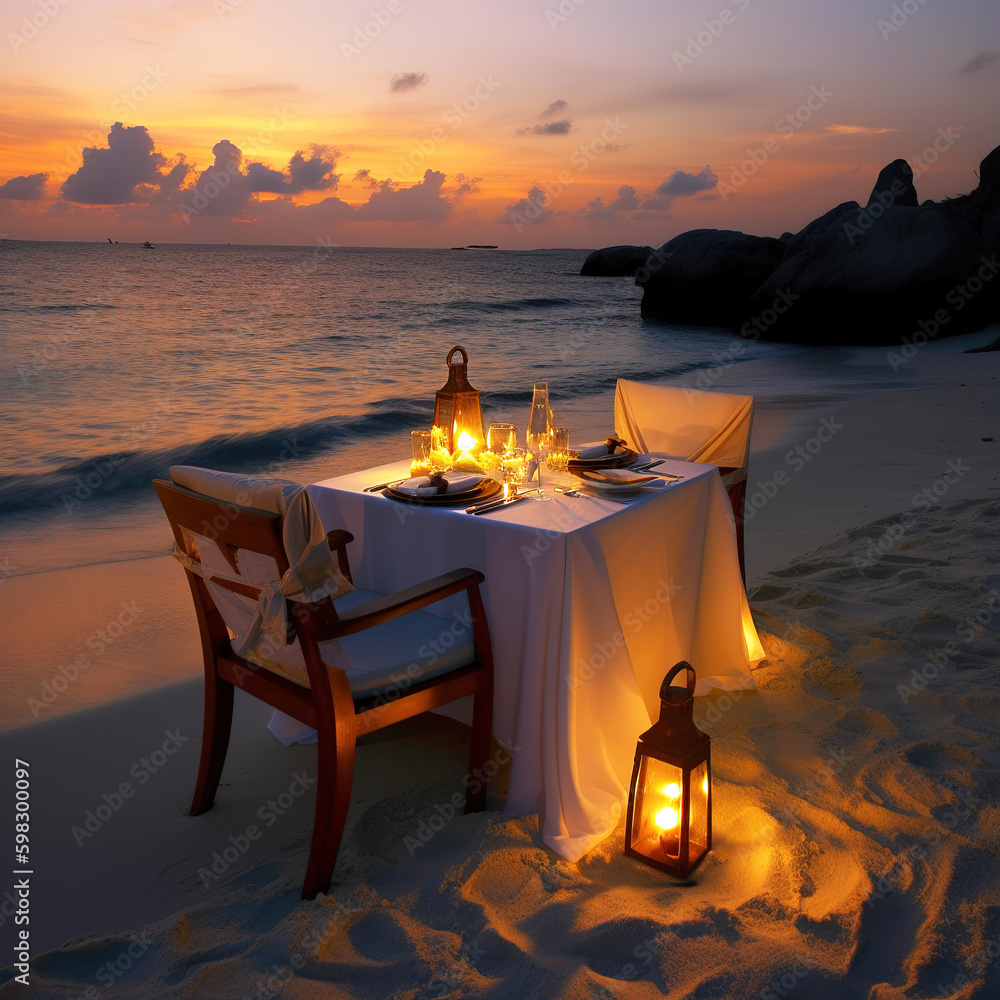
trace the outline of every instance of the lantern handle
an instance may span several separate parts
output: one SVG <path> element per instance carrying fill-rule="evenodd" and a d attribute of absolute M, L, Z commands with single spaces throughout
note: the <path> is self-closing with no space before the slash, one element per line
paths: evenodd
<path fill-rule="evenodd" d="M 452 358 L 456 352 L 461 352 L 462 358 L 462 364 L 467 366 L 468 362 L 468 356 L 464 347 L 458 346 L 454 346 L 447 356 L 446 362 L 449 367 L 452 367 Z"/>
<path fill-rule="evenodd" d="M 686 670 L 687 674 L 685 678 L 687 688 L 693 694 L 696 678 L 696 673 L 693 667 L 686 661 L 680 661 L 668 672 L 661 685 L 659 693 L 660 700 L 664 700 L 667 696 L 667 691 L 671 686 L 671 682 L 676 675 L 682 670 Z"/>

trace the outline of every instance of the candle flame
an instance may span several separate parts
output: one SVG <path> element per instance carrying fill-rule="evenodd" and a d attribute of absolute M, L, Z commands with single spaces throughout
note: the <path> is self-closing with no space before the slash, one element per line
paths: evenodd
<path fill-rule="evenodd" d="M 656 813 L 654 821 L 657 826 L 662 830 L 668 831 L 673 829 L 678 825 L 679 815 L 678 811 L 668 806 Z"/>
<path fill-rule="evenodd" d="M 477 439 L 466 431 L 462 430 L 459 434 L 457 440 L 457 450 L 464 452 L 470 451 L 477 445 Z"/>
<path fill-rule="evenodd" d="M 663 788 L 663 794 L 670 798 L 679 798 L 681 794 L 680 786 L 677 783 L 671 782 Z"/>

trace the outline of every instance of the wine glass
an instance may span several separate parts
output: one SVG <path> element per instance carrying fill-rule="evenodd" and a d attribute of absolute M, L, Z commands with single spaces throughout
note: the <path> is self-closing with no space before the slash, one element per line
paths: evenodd
<path fill-rule="evenodd" d="M 505 452 L 517 446 L 517 432 L 514 424 L 505 422 L 494 422 L 489 425 L 487 436 L 487 443 L 489 451 L 502 458 Z"/>
<path fill-rule="evenodd" d="M 550 444 L 550 437 L 552 426 L 552 413 L 549 407 L 548 386 L 546 382 L 534 383 L 532 404 L 527 433 L 527 443 L 537 463 L 539 492 L 542 493 L 542 469 Z"/>
<path fill-rule="evenodd" d="M 508 498 L 517 493 L 517 487 L 524 483 L 527 466 L 527 454 L 525 449 L 516 446 L 508 449 L 503 455 L 501 461 L 501 480 L 503 487 L 504 499 Z"/>

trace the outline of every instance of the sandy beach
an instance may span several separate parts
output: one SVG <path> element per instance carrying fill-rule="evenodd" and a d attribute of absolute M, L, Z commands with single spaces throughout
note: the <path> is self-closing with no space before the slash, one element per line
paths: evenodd
<path fill-rule="evenodd" d="M 623 826 L 575 865 L 543 846 L 534 816 L 505 817 L 502 779 L 493 783 L 487 812 L 450 818 L 430 837 L 421 834 L 461 782 L 466 747 L 463 726 L 435 715 L 362 739 L 347 828 L 330 893 L 305 903 L 298 896 L 311 828 L 314 747 L 281 748 L 265 730 L 269 708 L 243 697 L 216 808 L 199 818 L 187 816 L 201 740 L 200 646 L 183 575 L 169 556 L 3 580 L 6 653 L 38 667 L 38 689 L 6 698 L 4 759 L 30 761 L 32 859 L 30 992 L 8 978 L 0 995 L 50 998 L 526 998 L 579 1000 L 777 997 L 967 1000 L 1000 996 L 1000 522 L 1000 353 L 963 354 L 1000 336 L 996 328 L 932 343 L 894 361 L 888 348 L 816 352 L 813 363 L 880 366 L 900 387 L 829 401 L 789 397 L 758 408 L 745 527 L 750 605 L 768 657 L 755 673 L 757 691 L 700 697 L 694 717 L 713 738 L 714 850 L 687 886 L 623 857 Z M 107 704 L 107 666 L 132 674 L 135 696 Z M 8 875 L 0 915 L 6 942 L 17 904 Z"/>

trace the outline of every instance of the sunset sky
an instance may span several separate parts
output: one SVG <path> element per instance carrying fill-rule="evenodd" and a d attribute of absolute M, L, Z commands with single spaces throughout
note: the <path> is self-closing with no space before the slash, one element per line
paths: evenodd
<path fill-rule="evenodd" d="M 97 240 L 436 247 L 489 242 L 506 248 L 594 247 L 620 243 L 659 245 L 683 230 L 710 227 L 779 236 L 846 199 L 866 200 L 880 167 L 900 156 L 912 163 L 921 200 L 974 189 L 979 162 L 1000 140 L 1000 8 L 995 0 L 849 0 L 820 4 L 791 0 L 504 0 L 132 0 L 9 0 L 4 4 L 0 180 L 0 233 L 15 239 Z"/>

